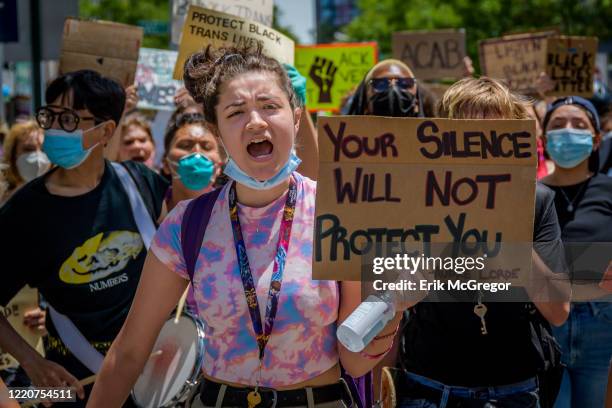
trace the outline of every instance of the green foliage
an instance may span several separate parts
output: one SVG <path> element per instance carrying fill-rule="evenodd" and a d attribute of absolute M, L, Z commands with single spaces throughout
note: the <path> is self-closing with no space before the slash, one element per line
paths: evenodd
<path fill-rule="evenodd" d="M 602 40 L 612 38 L 612 0 L 470 0 L 359 0 L 360 15 L 343 29 L 351 40 L 358 41 L 374 40 L 378 41 L 383 58 L 391 55 L 391 36 L 393 32 L 407 30 L 454 28 L 465 28 L 468 54 L 477 62 L 479 40 L 496 37 L 509 33 L 556 27 L 564 34 L 597 36 Z"/>
<path fill-rule="evenodd" d="M 169 0 L 99 0 L 95 2 L 90 0 L 79 0 L 80 16 L 86 18 L 111 21 L 133 25 L 138 25 L 139 20 L 152 20 L 169 22 L 170 7 Z M 145 35 L 143 42 L 143 47 L 163 49 L 168 49 L 170 37 L 169 33 L 157 35 Z"/>
<path fill-rule="evenodd" d="M 170 25 L 170 11 L 171 0 L 100 0 L 96 1 L 88 0 L 79 0 L 80 13 L 80 17 L 94 19 L 105 20 L 134 25 L 138 25 L 138 22 L 142 20 L 165 21 Z M 163 49 L 168 49 L 169 45 L 170 37 L 169 33 L 158 35 L 145 35 L 143 43 L 143 47 Z M 273 28 L 281 32 L 291 38 L 297 43 L 297 37 L 292 31 L 290 27 L 283 27 L 278 24 L 279 10 L 274 5 L 274 15 Z"/>

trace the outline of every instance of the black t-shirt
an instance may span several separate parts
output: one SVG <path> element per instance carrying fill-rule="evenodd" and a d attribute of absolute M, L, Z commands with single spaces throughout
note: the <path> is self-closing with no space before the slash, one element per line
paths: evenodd
<path fill-rule="evenodd" d="M 47 301 L 59 312 L 68 316 L 84 335 L 100 352 L 105 353 L 125 320 L 135 293 L 146 254 L 146 250 L 135 223 L 127 196 L 119 179 L 109 162 L 105 162 L 105 170 L 99 185 L 89 192 L 80 196 L 66 197 L 50 194 L 45 185 L 45 177 L 38 178 L 21 188 L 0 210 L 0 250 L 2 262 L 2 276 L 0 288 L 0 304 L 5 305 L 26 283 L 37 288 Z M 59 363 L 79 379 L 91 375 L 62 344 L 50 318 L 47 318 L 48 337 L 45 343 L 46 358 Z M 129 169 L 142 177 L 135 177 L 145 184 L 139 186 L 139 190 L 148 189 L 153 206 L 150 211 L 159 216 L 167 182 L 140 163 L 128 162 Z"/>
<path fill-rule="evenodd" d="M 511 384 L 533 377 L 537 374 L 538 357 L 532 343 L 526 303 L 510 302 L 485 302 L 488 309 L 485 318 L 488 334 L 481 335 L 481 321 L 474 313 L 475 302 L 422 302 L 410 310 L 410 314 L 401 339 L 400 352 L 400 363 L 409 371 L 449 385 L 464 386 L 489 386 Z M 538 183 L 536 190 L 536 203 L 533 241 L 539 243 L 547 242 L 538 249 L 537 243 L 534 247 L 552 269 L 563 270 L 561 265 L 549 265 L 552 260 L 562 257 L 562 247 L 558 222 L 553 201 L 554 192 Z"/>
<path fill-rule="evenodd" d="M 562 232 L 562 238 L 565 244 L 567 260 L 574 283 L 599 283 L 608 265 L 612 251 L 612 178 L 602 174 L 598 173 L 584 182 L 568 186 L 549 186 L 555 193 L 555 205 Z M 574 211 L 569 211 L 568 207 L 571 203 Z"/>
<path fill-rule="evenodd" d="M 606 140 L 601 143 L 598 150 L 599 160 L 599 171 L 603 174 L 612 175 L 612 138 Z"/>

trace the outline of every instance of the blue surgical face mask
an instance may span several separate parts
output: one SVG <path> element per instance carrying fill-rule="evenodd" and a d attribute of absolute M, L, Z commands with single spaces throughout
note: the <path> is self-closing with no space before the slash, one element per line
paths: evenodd
<path fill-rule="evenodd" d="M 214 163 L 207 157 L 200 153 L 195 152 L 182 157 L 178 162 L 169 162 L 176 167 L 177 174 L 176 178 L 180 179 L 183 184 L 190 190 L 197 191 L 201 190 L 207 187 L 211 182 L 212 177 L 214 173 L 215 167 Z"/>
<path fill-rule="evenodd" d="M 593 150 L 593 133 L 588 130 L 567 128 L 548 131 L 546 135 L 547 140 L 546 149 L 552 160 L 561 168 L 573 168 L 589 157 Z"/>
<path fill-rule="evenodd" d="M 301 162 L 293 149 L 286 164 L 271 178 L 264 181 L 260 181 L 250 176 L 240 169 L 231 157 L 225 166 L 224 173 L 237 182 L 255 190 L 268 190 L 280 184 L 290 176 L 297 168 Z"/>
<path fill-rule="evenodd" d="M 85 161 L 99 142 L 95 144 L 86 151 L 83 147 L 83 134 L 99 127 L 102 123 L 89 129 L 85 133 L 82 129 L 78 129 L 73 132 L 69 132 L 59 129 L 47 129 L 44 133 L 45 136 L 42 148 L 48 157 L 50 162 L 65 169 L 72 169 L 77 167 Z"/>

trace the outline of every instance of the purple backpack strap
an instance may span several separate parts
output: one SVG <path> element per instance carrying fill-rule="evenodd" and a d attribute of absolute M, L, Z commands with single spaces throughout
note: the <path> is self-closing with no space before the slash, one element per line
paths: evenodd
<path fill-rule="evenodd" d="M 341 367 L 342 378 L 345 380 L 353 397 L 356 408 L 372 408 L 374 404 L 373 391 L 372 370 L 363 376 L 356 378 L 354 378 L 347 374 L 343 368 Z"/>
<path fill-rule="evenodd" d="M 195 266 L 209 220 L 216 201 L 222 189 L 218 188 L 199 197 L 193 200 L 188 204 L 182 219 L 181 228 L 181 244 L 184 260 L 185 258 L 186 267 L 190 280 L 193 281 Z"/>
<path fill-rule="evenodd" d="M 354 408 L 372 408 L 375 403 L 373 385 L 373 372 L 371 371 L 360 377 L 356 378 L 352 377 L 346 372 L 341 365 L 341 377 L 345 380 L 352 395 L 355 404 Z M 338 282 L 338 291 L 341 296 L 341 286 Z"/>

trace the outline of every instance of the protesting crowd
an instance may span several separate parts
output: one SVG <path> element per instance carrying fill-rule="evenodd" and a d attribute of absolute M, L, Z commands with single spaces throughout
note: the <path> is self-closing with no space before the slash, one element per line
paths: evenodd
<path fill-rule="evenodd" d="M 9 396 L 9 390 L 68 386 L 74 393 L 71 401 L 38 402 L 39 406 L 100 407 L 208 407 L 589 408 L 612 407 L 612 307 L 611 301 L 612 243 L 612 97 L 610 91 L 553 94 L 554 78 L 542 68 L 528 93 L 518 90 L 506 77 L 475 75 L 469 56 L 460 59 L 461 76 L 439 90 L 436 83 L 423 80 L 405 59 L 374 58 L 357 81 L 346 88 L 332 116 L 317 115 L 311 105 L 333 100 L 324 82 L 343 66 L 305 69 L 259 44 L 213 46 L 203 39 L 177 64 L 182 82 L 170 99 L 171 110 L 162 138 L 155 138 L 151 118 L 140 107 L 142 89 L 94 67 L 62 71 L 45 85 L 44 102 L 32 115 L 7 126 L 0 161 L 0 249 L 3 259 L 0 324 L 0 407 L 13 408 L 39 398 Z M 372 242 L 389 244 L 394 227 L 402 241 L 426 242 L 426 220 L 444 198 L 458 206 L 440 223 L 463 230 L 475 218 L 490 231 L 492 225 L 530 247 L 519 260 L 555 295 L 543 296 L 526 283 L 521 301 L 495 301 L 478 289 L 441 296 L 429 288 L 382 303 L 384 316 L 374 322 L 357 349 L 339 337 L 341 325 L 369 318 L 353 312 L 364 307 L 364 278 L 351 226 L 377 226 L 392 217 L 393 223 Z M 458 185 L 476 173 L 478 178 L 463 183 L 489 189 L 490 201 L 476 205 Z M 359 192 L 341 186 L 363 169 L 371 172 Z M 578 252 L 596 267 L 586 273 L 577 266 Z M 35 300 L 11 320 L 22 295 Z M 435 185 L 416 188 L 421 172 Z M 365 154 L 359 158 L 354 149 L 363 136 Z M 482 242 L 497 240 L 474 229 Z M 420 199 L 423 190 L 431 191 L 431 199 Z M 318 99 L 308 89 L 315 82 Z M 451 173 L 460 180 L 451 187 Z M 329 219 L 337 230 L 326 230 Z"/>

